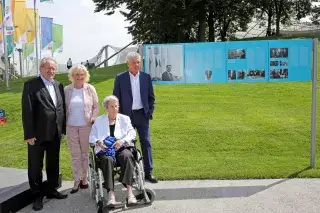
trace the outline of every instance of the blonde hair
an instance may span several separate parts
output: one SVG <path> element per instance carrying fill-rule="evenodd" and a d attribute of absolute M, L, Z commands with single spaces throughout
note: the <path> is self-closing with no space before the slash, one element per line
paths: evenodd
<path fill-rule="evenodd" d="M 74 82 L 73 76 L 78 73 L 80 72 L 84 72 L 85 74 L 85 81 L 86 83 L 89 82 L 90 78 L 90 75 L 86 67 L 82 65 L 76 65 L 74 66 L 73 66 L 70 70 L 68 74 L 69 80 L 69 82 L 70 80 L 73 84 Z"/>

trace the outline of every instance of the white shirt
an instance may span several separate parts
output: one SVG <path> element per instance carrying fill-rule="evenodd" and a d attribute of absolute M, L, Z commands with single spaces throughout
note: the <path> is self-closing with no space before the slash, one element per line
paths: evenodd
<path fill-rule="evenodd" d="M 132 110 L 136 110 L 144 108 L 143 107 L 141 99 L 140 88 L 140 83 L 139 78 L 140 72 L 137 73 L 136 76 L 135 76 L 129 72 L 131 85 L 133 101 L 132 106 Z"/>
<path fill-rule="evenodd" d="M 70 107 L 68 107 L 72 110 L 69 113 L 68 120 L 67 124 L 71 126 L 85 126 L 86 122 L 85 123 L 84 105 L 83 88 L 79 89 L 74 88 L 72 94 L 72 96 L 70 100 Z"/>
<path fill-rule="evenodd" d="M 49 93 L 54 104 L 55 107 L 57 103 L 56 91 L 55 93 L 54 83 L 56 82 L 53 81 L 51 82 L 47 80 L 41 75 L 40 76 L 44 83 Z"/>
<path fill-rule="evenodd" d="M 72 61 L 70 60 L 67 61 L 67 66 L 72 66 Z"/>

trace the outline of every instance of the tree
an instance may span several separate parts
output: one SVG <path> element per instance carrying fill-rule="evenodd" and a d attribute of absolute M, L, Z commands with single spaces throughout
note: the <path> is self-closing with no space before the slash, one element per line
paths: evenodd
<path fill-rule="evenodd" d="M 211 2 L 210 9 L 213 14 L 214 22 L 213 20 L 214 27 L 217 31 L 220 37 L 221 41 L 226 41 L 227 37 L 233 34 L 238 31 L 245 31 L 247 28 L 251 20 L 254 13 L 254 4 L 249 0 L 218 0 Z"/>
<path fill-rule="evenodd" d="M 307 16 L 311 11 L 311 1 L 309 0 L 273 0 L 274 2 L 275 13 L 276 21 L 276 35 L 279 36 L 280 34 L 280 23 L 283 24 L 289 24 L 292 19 L 300 20 L 302 18 Z"/>
<path fill-rule="evenodd" d="M 271 31 L 272 33 L 271 27 L 273 23 L 273 18 L 275 13 L 273 0 L 258 0 L 254 3 L 256 6 L 256 16 L 258 20 L 265 20 L 265 16 L 267 16 L 267 31 L 266 35 L 269 36 L 271 36 Z"/>

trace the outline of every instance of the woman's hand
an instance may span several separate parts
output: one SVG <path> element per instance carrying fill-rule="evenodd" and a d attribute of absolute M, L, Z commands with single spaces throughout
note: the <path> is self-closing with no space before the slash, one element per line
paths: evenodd
<path fill-rule="evenodd" d="M 106 150 L 107 148 L 101 140 L 100 140 L 96 142 L 96 145 L 100 147 L 101 149 Z"/>
<path fill-rule="evenodd" d="M 117 150 L 121 147 L 121 143 L 119 139 L 118 142 L 117 140 L 114 144 L 115 149 Z"/>

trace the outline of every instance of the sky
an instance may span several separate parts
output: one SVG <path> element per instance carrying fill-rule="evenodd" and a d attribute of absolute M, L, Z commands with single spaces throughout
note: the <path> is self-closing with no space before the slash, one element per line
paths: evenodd
<path fill-rule="evenodd" d="M 63 48 L 63 52 L 56 55 L 56 60 L 61 64 L 65 64 L 70 57 L 74 63 L 78 63 L 94 57 L 103 46 L 109 44 L 118 47 L 122 47 L 128 44 L 132 41 L 132 36 L 128 33 L 126 28 L 129 24 L 121 14 L 117 11 L 114 15 L 108 16 L 104 15 L 104 12 L 94 13 L 95 6 L 92 0 L 53 0 L 54 4 L 48 3 L 40 3 L 40 0 L 37 0 L 37 6 L 40 16 L 53 18 L 53 23 L 59 24 L 63 25 L 63 37 L 64 41 Z M 33 8 L 33 0 L 27 0 L 27 8 Z"/>

